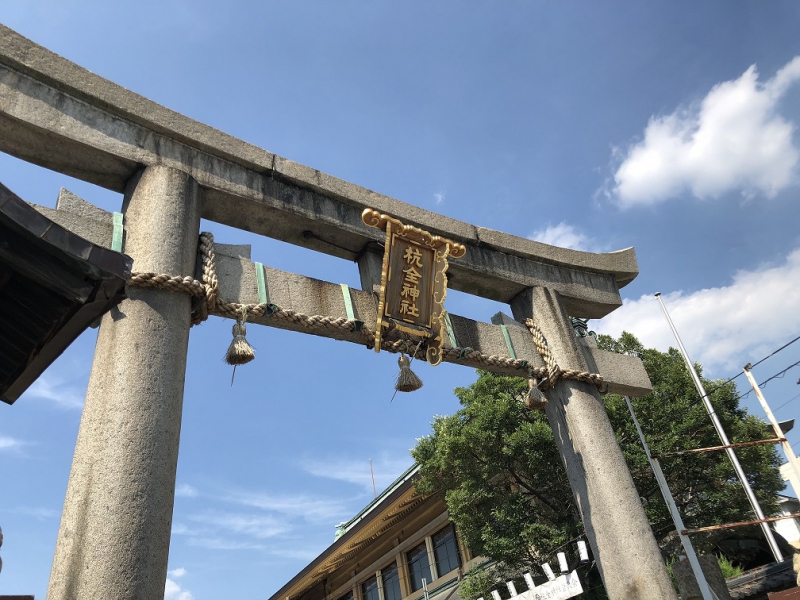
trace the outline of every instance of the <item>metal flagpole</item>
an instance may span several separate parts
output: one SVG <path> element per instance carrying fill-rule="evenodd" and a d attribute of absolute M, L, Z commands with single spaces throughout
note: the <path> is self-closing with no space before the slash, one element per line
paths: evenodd
<path fill-rule="evenodd" d="M 743 369 L 744 373 L 748 379 L 772 426 L 777 437 L 781 440 L 780 442 L 789 463 L 794 471 L 795 477 L 790 479 L 794 488 L 797 486 L 796 482 L 800 480 L 800 462 L 795 455 L 793 450 L 780 427 L 765 399 L 758 384 L 752 375 L 750 362 Z M 800 498 L 800 489 L 795 489 L 795 495 Z"/>
<path fill-rule="evenodd" d="M 658 300 L 667 321 L 677 342 L 680 351 L 689 371 L 695 386 L 718 434 L 724 446 L 730 445 L 728 438 L 703 387 L 702 383 L 684 346 L 661 298 L 660 292 L 654 294 Z M 725 450 L 744 489 L 755 514 L 758 520 L 763 520 L 765 517 L 734 451 L 731 447 Z M 777 562 L 783 561 L 783 556 L 777 544 L 772 531 L 767 523 L 761 523 L 762 529 L 772 552 Z"/>
<path fill-rule="evenodd" d="M 675 526 L 685 553 L 688 559 L 702 596 L 704 600 L 713 600 L 716 596 L 712 596 L 712 592 L 705 577 L 690 539 L 685 532 L 685 527 L 660 466 L 657 459 L 652 458 L 650 451 L 628 396 L 624 396 L 628 408 L 650 464 Z"/>

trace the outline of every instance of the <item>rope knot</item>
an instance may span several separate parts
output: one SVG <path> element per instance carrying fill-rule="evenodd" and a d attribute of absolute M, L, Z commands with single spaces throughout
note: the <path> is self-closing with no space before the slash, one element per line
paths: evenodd
<path fill-rule="evenodd" d="M 601 375 L 585 371 L 567 370 L 562 370 L 558 365 L 548 346 L 546 339 L 536 323 L 533 319 L 527 319 L 525 323 L 531 333 L 536 347 L 545 364 L 545 372 L 543 377 L 537 375 L 536 379 L 543 379 L 536 387 L 537 391 L 551 389 L 557 383 L 560 378 L 571 379 L 593 384 L 601 390 L 607 391 L 608 387 Z M 533 368 L 528 371 L 533 375 Z"/>
<path fill-rule="evenodd" d="M 206 320 L 210 313 L 237 319 L 232 329 L 233 340 L 226 354 L 226 361 L 231 365 L 245 364 L 255 358 L 255 351 L 247 341 L 245 323 L 248 316 L 258 318 L 271 317 L 310 329 L 329 328 L 345 329 L 350 332 L 359 333 L 369 349 L 375 345 L 375 333 L 358 320 L 317 315 L 307 315 L 269 303 L 247 304 L 226 301 L 220 298 L 213 233 L 204 232 L 199 235 L 198 251 L 202 270 L 202 282 L 190 277 L 151 273 L 132 273 L 128 285 L 188 293 L 193 297 L 192 324 L 197 325 Z M 560 378 L 579 380 L 596 385 L 604 394 L 609 388 L 600 374 L 581 371 L 563 370 L 557 364 L 540 329 L 531 318 L 525 321 L 533 337 L 535 345 L 545 364 L 544 368 L 531 366 L 527 361 L 504 356 L 489 355 L 469 347 L 443 348 L 442 353 L 450 360 L 470 360 L 487 366 L 526 370 L 529 379 L 536 383 L 536 391 L 531 392 L 533 404 L 540 401 L 537 393 L 552 388 Z M 414 349 L 408 340 L 381 340 L 381 347 L 389 351 L 401 353 L 397 391 L 412 391 L 422 386 L 422 382 L 410 369 L 411 360 L 404 353 L 423 359 L 425 355 L 425 340 L 421 340 Z"/>

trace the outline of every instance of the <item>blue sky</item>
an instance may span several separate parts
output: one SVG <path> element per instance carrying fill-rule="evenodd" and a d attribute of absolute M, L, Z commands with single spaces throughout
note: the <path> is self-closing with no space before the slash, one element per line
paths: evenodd
<path fill-rule="evenodd" d="M 797 2 L 507 2 L 327 1 L 213 3 L 200 1 L 110 2 L 28 0 L 4 4 L 0 22 L 71 60 L 159 103 L 287 158 L 450 217 L 546 242 L 600 252 L 635 246 L 642 275 L 621 291 L 626 305 L 592 328 L 614 334 L 629 329 L 650 346 L 666 349 L 673 340 L 651 294 L 661 291 L 690 353 L 712 377 L 730 377 L 800 333 L 800 187 L 800 43 Z M 428 429 L 433 416 L 458 409 L 451 389 L 471 383 L 475 373 L 459 367 L 414 365 L 426 386 L 390 402 L 397 357 L 325 339 L 251 326 L 247 335 L 260 353 L 256 362 L 237 371 L 234 386 L 221 358 L 230 340 L 230 322 L 212 319 L 191 334 L 167 599 L 267 598 L 333 540 L 335 523 L 348 519 L 373 497 L 368 462 L 372 458 L 379 489 L 410 465 L 408 450 Z M 12 407 L 0 407 L 0 523 L 5 535 L 0 592 L 44 595 L 96 335 L 89 331 Z M 254 259 L 270 266 L 358 286 L 356 265 L 205 222 L 220 243 L 252 243 Z M 121 196 L 0 155 L 0 181 L 28 201 L 52 206 L 62 185 L 107 210 L 119 210 Z M 781 420 L 797 416 L 800 368 L 767 385 L 766 396 Z M 446 305 L 451 312 L 487 321 L 501 305 L 451 292 Z M 800 359 L 799 342 L 754 370 L 760 382 Z M 745 402 L 755 414 L 763 414 L 751 395 Z"/>

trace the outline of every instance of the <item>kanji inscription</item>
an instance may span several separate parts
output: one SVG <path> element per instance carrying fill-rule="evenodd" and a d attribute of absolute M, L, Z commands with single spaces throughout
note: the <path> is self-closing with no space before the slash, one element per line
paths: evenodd
<path fill-rule="evenodd" d="M 361 216 L 365 224 L 383 230 L 386 234 L 376 332 L 375 352 L 380 352 L 380 340 L 385 329 L 394 328 L 408 335 L 424 340 L 426 344 L 426 358 L 431 365 L 438 365 L 441 361 L 441 348 L 444 324 L 444 300 L 446 296 L 448 256 L 456 258 L 463 256 L 467 250 L 463 245 L 402 223 L 398 220 L 370 209 L 365 209 Z"/>
<path fill-rule="evenodd" d="M 393 233 L 391 243 L 391 249 L 386 293 L 385 316 L 426 328 L 431 328 L 432 294 L 435 259 L 435 251 L 419 245 Z"/>

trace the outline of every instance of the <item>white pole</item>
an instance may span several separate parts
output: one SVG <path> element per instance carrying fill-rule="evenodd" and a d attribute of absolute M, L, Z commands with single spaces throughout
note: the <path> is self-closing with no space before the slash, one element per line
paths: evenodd
<path fill-rule="evenodd" d="M 772 426 L 777 438 L 780 438 L 782 447 L 788 461 L 794 471 L 795 477 L 789 479 L 795 489 L 795 496 L 800 498 L 800 489 L 797 488 L 797 482 L 800 481 L 800 464 L 791 447 L 773 414 L 761 390 L 753 376 L 750 369 L 751 365 L 748 363 L 743 369 L 744 373 L 748 379 Z"/>
<path fill-rule="evenodd" d="M 648 446 L 628 396 L 624 396 L 625 400 L 649 462 L 656 478 L 659 487 L 666 503 L 684 550 L 686 554 L 698 585 L 699 589 L 704 600 L 713 600 L 712 593 L 698 560 L 697 556 L 690 539 L 685 533 L 685 527 L 660 466 L 657 460 L 652 458 Z"/>
<path fill-rule="evenodd" d="M 655 294 L 659 302 L 666 319 L 673 333 L 696 388 L 718 434 L 724 446 L 731 445 L 724 430 L 705 391 L 701 381 L 669 315 L 659 292 Z M 725 450 L 744 489 L 755 514 L 758 520 L 764 520 L 765 517 L 734 451 L 731 447 Z M 778 546 L 771 529 L 767 523 L 761 523 L 762 529 L 772 552 L 777 562 L 783 561 L 783 556 Z"/>

